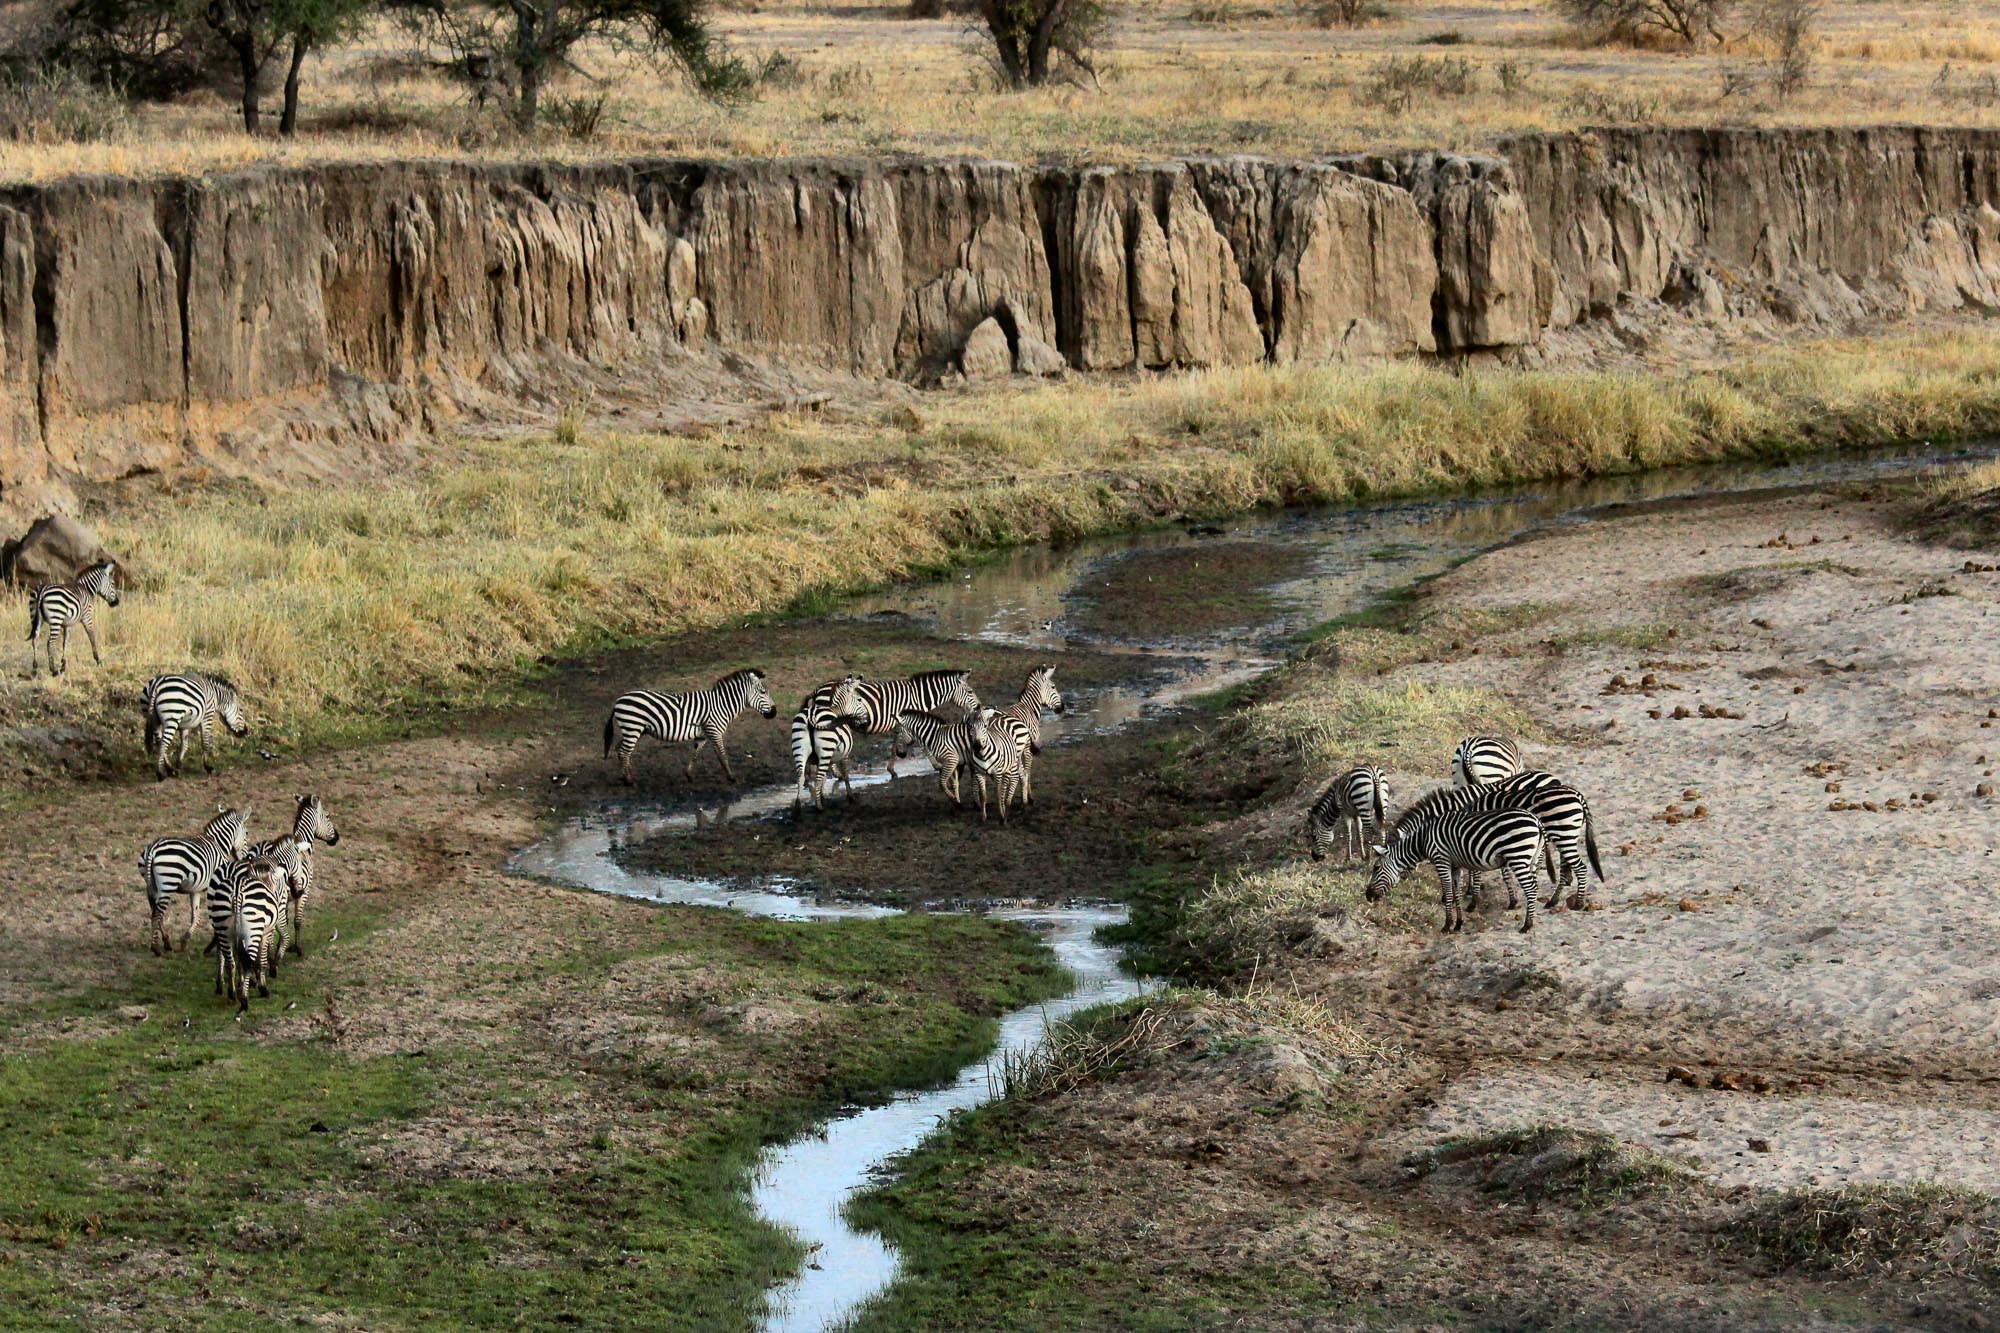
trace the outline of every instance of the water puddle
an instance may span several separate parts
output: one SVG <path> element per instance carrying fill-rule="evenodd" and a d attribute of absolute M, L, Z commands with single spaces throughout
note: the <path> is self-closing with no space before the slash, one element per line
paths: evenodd
<path fill-rule="evenodd" d="M 1274 543 L 1305 554 L 1304 574 L 1294 558 L 1264 591 L 1261 623 L 1226 636 L 1190 636 L 1164 625 L 1144 644 L 1096 640 L 1066 624 L 1077 588 L 1111 561 L 1209 539 L 1179 530 L 1052 548 L 1023 548 L 955 577 L 857 598 L 835 620 L 909 616 L 940 636 L 1045 650 L 1053 659 L 1072 646 L 1130 655 L 1131 676 L 1094 692 L 1074 694 L 1053 739 L 1073 743 L 1182 706 L 1188 699 L 1255 678 L 1280 662 L 1288 638 L 1494 545 L 1551 523 L 1588 521 L 1595 506 L 1889 476 L 2000 456 L 2000 443 L 1953 449 L 1911 449 L 1808 459 L 1779 466 L 1720 465 L 1566 483 L 1479 497 L 1304 512 L 1227 523 L 1230 540 Z M 760 1215 L 795 1232 L 810 1249 L 807 1268 L 772 1295 L 764 1326 L 777 1331 L 835 1326 L 893 1281 L 898 1258 L 880 1237 L 850 1228 L 842 1214 L 849 1199 L 878 1180 L 889 1162 L 921 1144 L 944 1117 L 993 1098 L 999 1057 L 1032 1049 L 1049 1023 L 1084 1007 L 1137 994 L 1140 988 L 1095 933 L 1126 918 L 1122 906 L 1054 904 L 991 912 L 1041 934 L 1076 981 L 1068 995 L 1005 1015 L 998 1049 L 945 1087 L 901 1093 L 882 1106 L 843 1109 L 816 1131 L 767 1153 L 752 1181 L 752 1198 Z M 563 884 L 672 906 L 716 908 L 781 919 L 815 921 L 891 915 L 894 908 L 816 895 L 810 887 L 773 877 L 747 888 L 625 867 L 620 850 L 657 838 L 695 835 L 723 821 L 788 815 L 794 791 L 786 784 L 745 792 L 721 807 L 637 800 L 611 802 L 516 855 L 511 871 Z M 878 764 L 856 767 L 857 789 L 889 780 Z"/>

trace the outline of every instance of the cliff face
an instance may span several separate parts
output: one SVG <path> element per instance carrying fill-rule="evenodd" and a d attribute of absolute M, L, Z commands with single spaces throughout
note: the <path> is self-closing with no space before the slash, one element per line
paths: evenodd
<path fill-rule="evenodd" d="M 1130 168 L 1033 168 L 975 161 L 636 163 L 599 167 L 410 164 L 251 171 L 199 180 L 80 180 L 0 191 L 0 511 L 61 498 L 68 485 L 219 453 L 309 473 L 406 440 L 484 395 L 524 392 L 555 358 L 644 369 L 704 347 L 869 376 L 936 377 L 956 372 L 969 337 L 990 320 L 977 366 L 1038 373 L 1503 352 L 1536 346 L 1548 330 L 1660 302 L 1712 320 L 1749 315 L 1822 327 L 1930 309 L 2000 306 L 2000 132 L 1899 130 L 1637 131 L 1514 139 L 1494 158 L 1420 153 L 1302 163 L 1225 157 Z"/>

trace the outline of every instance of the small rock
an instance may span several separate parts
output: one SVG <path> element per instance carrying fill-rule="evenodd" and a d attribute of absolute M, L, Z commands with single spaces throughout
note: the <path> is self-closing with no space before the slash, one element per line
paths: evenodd
<path fill-rule="evenodd" d="M 1680 911 L 1687 913 L 1700 912 L 1701 904 L 1694 899 L 1683 897 L 1677 905 Z"/>
<path fill-rule="evenodd" d="M 960 366 L 968 381 L 1004 378 L 1013 370 L 1013 356 L 1005 333 L 997 319 L 989 316 L 973 329 L 968 336 L 961 353 Z"/>
<path fill-rule="evenodd" d="M 1711 1089 L 1725 1091 L 1740 1091 L 1742 1087 L 1741 1076 L 1735 1073 L 1718 1072 L 1711 1077 L 1710 1084 Z"/>
<path fill-rule="evenodd" d="M 1750 1151 L 1761 1154 L 1772 1152 L 1771 1143 L 1766 1139 L 1758 1137 L 1747 1137 L 1746 1144 Z"/>
<path fill-rule="evenodd" d="M 1692 1068 L 1684 1065 L 1676 1065 L 1670 1067 L 1666 1072 L 1665 1081 L 1671 1083 L 1680 1083 L 1693 1089 L 1698 1086 L 1697 1076 Z"/>
<path fill-rule="evenodd" d="M 1994 795 L 1994 784 L 1990 782 L 1981 782 L 1975 788 L 1973 793 L 1977 796 L 1986 797 Z"/>
<path fill-rule="evenodd" d="M 147 1021 L 149 1017 L 149 1011 L 146 1007 L 138 1005 L 125 1005 L 118 1008 L 117 1013 L 120 1018 L 133 1023 L 141 1023 Z"/>

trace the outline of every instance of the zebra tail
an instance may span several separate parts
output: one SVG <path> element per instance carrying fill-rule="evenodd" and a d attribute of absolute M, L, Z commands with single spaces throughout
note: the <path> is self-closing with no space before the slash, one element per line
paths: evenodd
<path fill-rule="evenodd" d="M 1599 881 L 1604 882 L 1606 878 L 1602 869 L 1594 834 L 1594 822 L 1586 810 L 1585 821 L 1585 844 L 1589 862 Z"/>
<path fill-rule="evenodd" d="M 1386 811 L 1381 782 L 1377 782 L 1373 787 L 1373 811 L 1375 826 L 1378 831 L 1386 830 Z"/>
<path fill-rule="evenodd" d="M 30 601 L 30 624 L 26 640 L 32 644 L 35 640 L 40 623 L 40 607 L 39 598 L 31 596 Z"/>
<path fill-rule="evenodd" d="M 607 716 L 603 729 L 604 748 L 603 754 L 607 759 L 612 752 L 613 740 L 614 716 Z"/>

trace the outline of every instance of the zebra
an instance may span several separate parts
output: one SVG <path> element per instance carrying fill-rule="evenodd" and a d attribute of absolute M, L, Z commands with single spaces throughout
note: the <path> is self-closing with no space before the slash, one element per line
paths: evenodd
<path fill-rule="evenodd" d="M 316 841 L 336 846 L 340 836 L 323 803 L 315 794 L 295 795 L 296 809 L 292 832 L 280 838 L 255 845 L 239 855 L 253 859 L 262 857 L 276 861 L 285 872 L 289 898 L 286 909 L 291 935 L 290 950 L 301 958 L 305 957 L 302 943 L 304 909 L 314 887 L 313 849 Z"/>
<path fill-rule="evenodd" d="M 810 781 L 815 809 L 824 809 L 823 792 L 826 775 L 831 772 L 844 787 L 850 802 L 855 800 L 848 761 L 864 733 L 862 725 L 857 719 L 829 714 L 809 714 L 803 709 L 794 720 L 794 757 L 799 770 L 798 788 L 794 804 L 795 815 L 801 810 L 806 786 Z"/>
<path fill-rule="evenodd" d="M 955 703 L 968 713 L 982 707 L 969 682 L 969 672 L 949 669 L 920 672 L 903 679 L 873 681 L 851 674 L 836 684 L 831 700 L 831 712 L 861 721 L 866 736 L 892 734 L 899 714 L 905 710 L 933 710 L 945 703 Z M 893 754 L 888 765 L 889 777 L 896 778 Z"/>
<path fill-rule="evenodd" d="M 151 841 L 139 854 L 138 865 L 144 876 L 150 911 L 149 941 L 155 956 L 172 951 L 166 928 L 167 913 L 174 894 L 187 894 L 189 906 L 189 925 L 178 946 L 184 950 L 195 926 L 197 901 L 205 895 L 218 873 L 249 850 L 246 828 L 248 811 L 220 808 L 195 838 L 167 837 Z"/>
<path fill-rule="evenodd" d="M 209 891 L 210 916 L 217 927 L 214 945 L 218 960 L 218 992 L 236 997 L 239 1016 L 249 1010 L 249 988 L 254 984 L 260 996 L 269 997 L 268 981 L 275 979 L 286 944 L 286 904 L 290 895 L 285 869 L 270 857 L 254 857 L 234 862 Z"/>
<path fill-rule="evenodd" d="M 964 804 L 959 781 L 960 770 L 970 765 L 975 743 L 974 723 L 970 719 L 954 722 L 932 713 L 918 710 L 905 710 L 898 715 L 892 752 L 896 758 L 904 758 L 919 749 L 930 758 L 938 775 L 940 790 L 962 808 Z"/>
<path fill-rule="evenodd" d="M 1311 859 L 1321 862 L 1329 853 L 1337 831 L 1343 844 L 1343 859 L 1352 861 L 1374 840 L 1383 837 L 1387 830 L 1386 807 L 1391 795 L 1385 773 L 1378 767 L 1357 767 L 1336 777 L 1309 807 L 1305 823 Z"/>
<path fill-rule="evenodd" d="M 1030 671 L 1016 703 L 996 708 L 995 713 L 1025 741 L 1022 757 L 1022 801 L 1024 808 L 1031 800 L 1033 756 L 1040 753 L 1044 710 L 1061 713 L 1065 710 L 1063 698 L 1053 685 L 1054 664 L 1043 664 Z"/>
<path fill-rule="evenodd" d="M 119 606 L 121 598 L 117 585 L 115 563 L 106 561 L 88 566 L 71 582 L 38 585 L 29 599 L 30 621 L 27 638 L 30 645 L 31 676 L 40 670 L 34 644 L 39 632 L 46 631 L 46 651 L 52 677 L 66 673 L 68 632 L 72 623 L 80 624 L 85 631 L 95 663 L 102 663 L 94 628 L 94 605 L 100 599 L 109 607 Z M 57 640 L 61 639 L 62 665 L 57 664 Z"/>
<path fill-rule="evenodd" d="M 978 784 L 982 822 L 987 818 L 987 784 L 990 777 L 998 789 L 1001 821 L 1005 823 L 1016 786 L 1022 781 L 1023 762 L 1026 751 L 1018 731 L 1002 722 L 998 713 L 990 707 L 982 707 L 971 717 L 970 726 L 973 745 L 970 757 L 972 769 Z"/>
<path fill-rule="evenodd" d="M 186 756 L 190 732 L 199 732 L 205 770 L 212 773 L 211 746 L 215 722 L 220 719 L 232 735 L 244 736 L 248 729 L 240 696 L 231 682 L 219 676 L 190 672 L 157 676 L 148 681 L 140 698 L 146 718 L 145 749 L 154 758 L 157 778 L 164 780 L 169 774 L 168 756 L 178 738 L 179 749 L 170 769 L 176 777 Z"/>
<path fill-rule="evenodd" d="M 1370 902 L 1380 900 L 1418 864 L 1429 861 L 1438 876 L 1443 896 L 1445 933 L 1462 932 L 1461 874 L 1473 887 L 1481 870 L 1498 869 L 1509 886 L 1510 902 L 1517 888 L 1526 901 L 1522 933 L 1533 929 L 1539 894 L 1539 866 L 1545 855 L 1545 835 L 1541 821 L 1531 811 L 1514 809 L 1466 809 L 1417 824 L 1381 848 L 1365 895 Z"/>
<path fill-rule="evenodd" d="M 1523 771 L 1525 766 L 1518 744 L 1510 738 L 1498 735 L 1473 735 L 1462 740 L 1454 752 L 1452 761 L 1453 783 L 1461 788 L 1491 783 Z"/>
<path fill-rule="evenodd" d="M 1553 853 L 1551 907 L 1560 906 L 1566 888 L 1581 892 L 1586 888 L 1585 862 L 1601 883 L 1604 877 L 1594 835 L 1594 822 L 1587 801 L 1578 790 L 1550 773 L 1532 769 L 1491 783 L 1470 787 L 1441 787 L 1430 791 L 1398 815 L 1387 832 L 1391 839 L 1423 823 L 1461 810 L 1525 809 L 1535 814 L 1543 824 L 1549 850 Z"/>
<path fill-rule="evenodd" d="M 668 743 L 696 741 L 682 778 L 690 781 L 696 759 L 704 746 L 714 745 L 728 783 L 736 783 L 724 746 L 725 733 L 746 709 L 754 708 L 769 720 L 777 711 L 766 687 L 763 671 L 746 667 L 723 676 L 707 688 L 672 695 L 642 690 L 629 692 L 615 701 L 604 727 L 604 755 L 608 758 L 615 749 L 620 759 L 624 784 L 634 783 L 633 757 L 642 736 L 656 736 Z"/>

